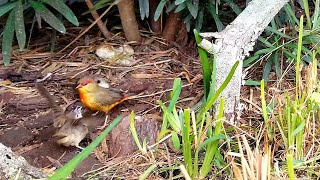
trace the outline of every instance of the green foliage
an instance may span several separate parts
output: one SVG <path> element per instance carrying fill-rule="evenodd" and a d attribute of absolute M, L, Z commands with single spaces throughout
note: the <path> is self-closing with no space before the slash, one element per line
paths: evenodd
<path fill-rule="evenodd" d="M 320 114 L 318 94 L 319 88 L 317 84 L 317 67 L 316 54 L 315 50 L 312 54 L 311 68 L 306 71 L 310 74 L 305 83 L 302 83 L 300 69 L 301 71 L 301 54 L 303 51 L 303 36 L 304 38 L 303 15 L 300 19 L 299 30 L 299 36 L 297 44 L 296 63 L 296 80 L 295 78 L 296 85 L 295 94 L 294 98 L 290 97 L 288 93 L 285 93 L 285 97 L 284 104 L 282 110 L 278 110 L 278 115 L 276 121 L 277 126 L 280 133 L 285 146 L 285 150 L 287 153 L 287 164 L 289 179 L 295 179 L 294 168 L 298 168 L 299 164 L 296 160 L 302 161 L 306 159 L 306 155 L 309 148 L 305 148 L 305 142 L 310 138 L 309 135 L 313 133 L 309 132 L 308 131 L 307 125 L 313 123 L 311 122 L 316 122 L 316 117 L 319 117 Z M 313 134 L 311 138 L 314 138 Z"/>
<path fill-rule="evenodd" d="M 75 25 L 78 26 L 79 24 L 78 20 L 69 7 L 65 4 L 63 0 L 57 0 L 53 1 L 49 0 L 37 0 L 39 1 L 31 0 L 24 1 L 22 0 L 15 0 L 6 3 L 0 6 L 0 18 L 8 13 L 8 18 L 3 32 L 2 47 L 2 53 L 4 61 L 4 65 L 8 66 L 10 64 L 12 49 L 12 44 L 14 36 L 14 32 L 15 32 L 19 47 L 21 51 L 24 49 L 26 42 L 26 34 L 24 22 L 24 12 L 32 8 L 36 13 L 38 15 L 52 27 L 58 31 L 62 33 L 67 32 L 62 22 L 47 8 L 45 4 L 49 5 L 55 9 L 60 13 L 68 20 Z"/>
<path fill-rule="evenodd" d="M 319 54 L 320 50 L 320 46 L 319 42 L 320 38 L 319 31 L 320 33 L 320 27 L 319 0 L 311 1 L 303 0 L 300 4 L 306 15 L 306 19 L 307 24 L 306 29 L 304 29 L 305 32 L 302 37 L 302 45 L 299 47 L 296 42 L 298 41 L 299 30 L 294 27 L 299 26 L 300 22 L 305 20 L 305 19 L 299 20 L 296 16 L 294 5 L 291 3 L 286 4 L 283 10 L 272 20 L 271 24 L 265 30 L 264 34 L 258 38 L 259 42 L 258 44 L 259 50 L 255 52 L 252 56 L 247 59 L 243 62 L 244 67 L 249 67 L 254 63 L 259 60 L 266 60 L 265 66 L 263 72 L 263 78 L 267 83 L 269 75 L 274 67 L 276 74 L 279 79 L 282 74 L 281 66 L 282 66 L 293 61 L 296 62 L 300 61 L 304 63 L 310 63 L 312 60 L 312 53 L 310 49 L 315 49 Z M 315 10 L 311 17 L 308 3 L 313 2 L 312 6 L 315 7 Z M 301 58 L 296 56 L 300 51 L 302 55 Z M 284 24 L 288 24 L 290 26 L 284 28 Z M 281 59 L 286 59 L 281 63 Z M 301 47 L 301 51 L 297 49 Z"/>
<path fill-rule="evenodd" d="M 66 179 L 75 169 L 83 160 L 91 154 L 91 153 L 109 133 L 122 119 L 122 115 L 120 115 L 94 140 L 91 144 L 84 149 L 77 155 L 65 165 L 56 172 L 50 177 L 47 179 L 51 180 L 55 180 Z"/>
<path fill-rule="evenodd" d="M 159 3 L 155 13 L 154 20 L 157 21 L 166 6 L 166 13 L 173 11 L 176 13 L 180 13 L 183 15 L 184 21 L 186 25 L 187 30 L 190 31 L 190 29 L 194 27 L 199 32 L 202 28 L 205 21 L 211 22 L 212 17 L 216 25 L 218 31 L 224 30 L 224 26 L 222 22 L 219 17 L 219 11 L 221 2 L 217 0 L 218 1 L 210 0 L 203 1 L 189 0 L 175 0 L 171 1 L 167 0 L 161 0 Z M 241 11 L 241 8 L 232 0 L 224 0 L 231 8 L 234 13 L 238 15 Z M 140 4 L 140 11 L 142 18 L 144 13 L 141 13 L 146 10 L 142 9 Z"/>
<path fill-rule="evenodd" d="M 181 92 L 182 86 L 181 79 L 177 78 L 174 82 L 173 89 L 170 95 L 171 99 L 169 106 L 167 108 L 160 100 L 158 102 L 163 112 L 163 121 L 159 139 L 169 132 L 174 146 L 178 151 L 182 145 L 182 150 L 184 162 L 184 166 L 186 169 L 188 174 L 192 179 L 205 178 L 212 169 L 213 164 L 219 167 L 224 163 L 220 155 L 218 144 L 220 139 L 227 139 L 222 133 L 224 114 L 224 99 L 221 98 L 216 118 L 209 114 L 211 108 L 217 101 L 220 94 L 226 87 L 232 78 L 239 63 L 239 61 L 236 62 L 232 68 L 226 79 L 219 88 L 215 92 L 215 71 L 216 63 L 215 61 L 209 62 L 207 52 L 200 48 L 198 48 L 201 61 L 203 67 L 205 88 L 205 100 L 201 108 L 197 112 L 188 108 L 183 110 L 177 111 L 175 105 Z M 197 44 L 202 40 L 196 30 L 194 30 Z M 204 157 L 201 163 L 199 163 L 199 153 L 204 151 Z M 199 164 L 203 165 L 199 169 Z M 179 137 L 179 135 L 181 138 L 181 142 Z"/>

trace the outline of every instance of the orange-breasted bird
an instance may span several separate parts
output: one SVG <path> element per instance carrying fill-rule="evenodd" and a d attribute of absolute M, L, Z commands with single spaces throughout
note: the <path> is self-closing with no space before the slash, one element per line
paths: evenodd
<path fill-rule="evenodd" d="M 124 94 L 119 90 L 113 89 L 114 88 L 109 88 L 109 86 L 102 77 L 96 75 L 94 76 L 87 76 L 79 80 L 76 89 L 78 89 L 80 97 L 80 99 L 84 106 L 92 110 L 101 111 L 108 113 L 110 110 L 116 106 L 129 98 L 129 96 Z"/>

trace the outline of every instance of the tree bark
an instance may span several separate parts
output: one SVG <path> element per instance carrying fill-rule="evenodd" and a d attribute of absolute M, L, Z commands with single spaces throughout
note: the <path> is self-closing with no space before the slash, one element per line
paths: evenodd
<path fill-rule="evenodd" d="M 168 41 L 169 42 L 170 42 L 175 40 L 175 36 L 178 31 L 178 26 L 181 20 L 180 19 L 180 13 L 174 13 L 174 11 L 171 11 L 168 17 L 167 16 L 167 20 L 164 31 L 163 32 L 162 37 Z"/>
<path fill-rule="evenodd" d="M 221 32 L 209 33 L 201 33 L 201 37 L 213 37 L 217 38 L 214 44 L 211 44 L 210 41 L 204 39 L 199 45 L 209 52 L 216 54 L 217 66 L 217 88 L 221 85 L 226 78 L 232 67 L 238 59 L 240 61 L 239 65 L 231 81 L 221 95 L 221 96 L 225 98 L 225 114 L 227 118 L 235 119 L 235 112 L 239 112 L 239 103 L 240 91 L 242 80 L 242 60 L 249 55 L 249 51 L 252 51 L 257 39 L 274 17 L 289 0 L 253 0 L 248 5 L 244 11 L 230 24 Z"/>
<path fill-rule="evenodd" d="M 157 34 L 161 34 L 162 31 L 161 26 L 161 17 L 162 19 L 161 15 L 160 17 L 156 22 L 154 19 L 155 12 L 158 5 L 158 0 L 149 0 L 150 8 L 150 21 L 151 27 L 154 33 Z"/>
<path fill-rule="evenodd" d="M 125 36 L 128 41 L 136 41 L 140 42 L 141 40 L 141 36 L 139 32 L 138 23 L 137 23 L 135 14 L 134 9 L 134 0 L 121 0 L 117 5 L 119 10 L 121 21 L 121 22 Z"/>

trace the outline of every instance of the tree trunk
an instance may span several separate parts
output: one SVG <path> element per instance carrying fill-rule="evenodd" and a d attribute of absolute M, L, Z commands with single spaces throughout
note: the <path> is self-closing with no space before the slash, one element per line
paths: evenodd
<path fill-rule="evenodd" d="M 213 37 L 217 38 L 214 44 L 209 41 L 204 39 L 199 45 L 209 52 L 212 51 L 216 54 L 217 66 L 217 80 L 216 84 L 218 88 L 226 78 L 232 67 L 238 59 L 240 61 L 239 65 L 232 79 L 229 84 L 223 92 L 221 96 L 225 98 L 225 115 L 232 120 L 236 115 L 234 110 L 239 110 L 239 103 L 240 91 L 242 80 L 242 60 L 249 55 L 249 51 L 252 51 L 256 40 L 279 11 L 289 0 L 253 0 L 248 5 L 244 11 L 230 24 L 221 32 L 211 33 L 201 33 L 201 37 Z"/>
<path fill-rule="evenodd" d="M 162 31 L 161 26 L 161 22 L 162 18 L 160 15 L 160 17 L 156 22 L 154 19 L 155 12 L 158 5 L 158 0 L 149 0 L 150 8 L 150 21 L 151 27 L 154 33 L 157 34 L 161 34 Z"/>
<path fill-rule="evenodd" d="M 181 21 L 180 18 L 180 13 L 174 13 L 174 11 L 171 11 L 169 15 L 166 20 L 166 23 L 165 28 L 163 32 L 162 37 L 168 41 L 169 42 L 173 41 L 175 40 L 175 36 L 178 31 L 178 26 Z"/>
<path fill-rule="evenodd" d="M 139 32 L 138 24 L 137 23 L 135 14 L 134 9 L 134 0 L 121 0 L 117 5 L 119 10 L 121 21 L 124 33 L 125 33 L 125 36 L 128 41 L 141 41 L 141 36 Z"/>

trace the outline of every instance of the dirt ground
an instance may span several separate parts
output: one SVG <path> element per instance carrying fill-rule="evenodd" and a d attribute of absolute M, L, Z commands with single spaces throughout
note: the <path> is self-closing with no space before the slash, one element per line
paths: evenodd
<path fill-rule="evenodd" d="M 76 81 L 87 74 L 98 74 L 106 78 L 112 87 L 136 94 L 143 93 L 144 97 L 127 101 L 114 108 L 109 114 L 109 120 L 113 120 L 119 114 L 133 111 L 138 115 L 162 115 L 156 100 L 160 99 L 164 102 L 168 102 L 174 78 L 178 77 L 182 79 L 184 87 L 178 105 L 182 107 L 191 107 L 197 103 L 202 96 L 201 67 L 199 62 L 196 58 L 196 52 L 191 42 L 189 49 L 184 50 L 178 47 L 172 47 L 164 46 L 155 39 L 153 43 L 148 43 L 137 45 L 131 45 L 135 51 L 134 60 L 129 66 L 118 65 L 101 60 L 93 53 L 90 47 L 83 47 L 72 46 L 65 52 L 48 59 L 49 53 L 42 53 L 42 49 L 38 47 L 26 53 L 14 55 L 12 62 L 9 67 L 0 66 L 0 114 L 0 142 L 7 146 L 12 148 L 14 152 L 26 158 L 29 163 L 40 168 L 58 168 L 74 157 L 80 150 L 74 147 L 63 147 L 56 144 L 51 137 L 54 133 L 53 120 L 57 115 L 51 109 L 46 99 L 40 96 L 34 85 L 36 78 L 42 78 L 49 72 L 54 74 L 43 85 L 59 100 L 59 104 L 64 107 L 78 99 L 78 95 L 75 89 Z M 79 177 L 86 172 L 103 166 L 102 158 L 97 158 L 96 153 L 89 156 L 74 172 L 74 177 Z M 80 144 L 85 147 L 101 132 L 93 129 Z M 123 45 L 123 38 L 118 37 L 109 44 L 116 47 Z M 104 120 L 104 113 L 98 115 L 97 125 L 102 125 Z M 104 43 L 97 39 L 90 44 Z M 109 158 L 107 154 L 104 158 Z"/>

